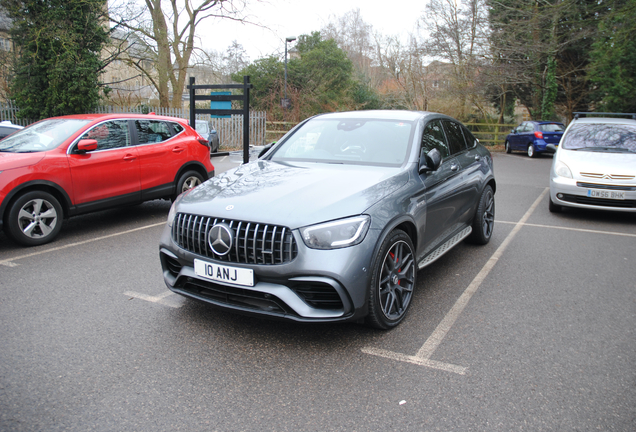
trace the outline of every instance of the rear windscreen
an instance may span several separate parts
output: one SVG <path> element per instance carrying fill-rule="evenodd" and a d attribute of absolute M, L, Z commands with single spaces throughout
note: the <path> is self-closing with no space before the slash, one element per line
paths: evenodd
<path fill-rule="evenodd" d="M 562 132 L 566 129 L 565 128 L 563 124 L 555 123 L 550 123 L 546 124 L 540 124 L 539 126 L 539 130 L 545 132 Z"/>

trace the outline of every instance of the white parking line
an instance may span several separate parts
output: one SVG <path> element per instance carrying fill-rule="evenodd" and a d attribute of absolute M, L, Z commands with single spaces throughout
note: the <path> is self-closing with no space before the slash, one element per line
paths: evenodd
<path fill-rule="evenodd" d="M 95 238 L 79 242 L 72 243 L 65 245 L 35 252 L 7 259 L 0 260 L 0 264 L 9 267 L 14 267 L 18 265 L 14 261 L 39 255 L 57 251 L 93 242 L 126 234 L 158 226 L 165 225 L 166 221 L 163 222 L 149 225 L 129 230 Z"/>
<path fill-rule="evenodd" d="M 394 360 L 401 361 L 464 375 L 468 368 L 431 360 L 430 358 L 441 343 L 471 298 L 480 286 L 517 233 L 521 229 L 548 192 L 549 188 L 545 189 L 511 231 L 466 289 L 414 357 L 403 354 L 369 347 L 362 348 L 362 352 Z"/>
<path fill-rule="evenodd" d="M 548 228 L 563 230 L 575 231 L 589 233 L 609 235 L 612 235 L 628 237 L 636 237 L 636 234 L 623 233 L 608 231 L 593 230 L 577 228 L 565 227 L 548 225 L 536 224 L 532 224 L 526 223 L 523 225 L 531 227 Z M 510 224 L 518 224 L 514 222 L 504 221 L 500 221 L 496 220 L 495 223 Z"/>

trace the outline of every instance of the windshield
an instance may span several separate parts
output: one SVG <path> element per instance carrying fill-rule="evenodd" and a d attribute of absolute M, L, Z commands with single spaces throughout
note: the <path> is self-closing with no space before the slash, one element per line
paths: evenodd
<path fill-rule="evenodd" d="M 546 124 L 539 124 L 539 130 L 543 132 L 563 132 L 565 128 L 563 124 L 557 123 L 550 123 Z"/>
<path fill-rule="evenodd" d="M 386 166 L 399 166 L 404 164 L 412 137 L 413 123 L 409 121 L 370 119 L 331 118 L 325 119 L 318 117 L 307 122 L 286 139 L 270 158 L 275 161 L 302 161 L 328 163 L 355 164 Z"/>
<path fill-rule="evenodd" d="M 631 125 L 622 124 L 580 123 L 572 126 L 566 134 L 562 143 L 563 148 L 574 150 L 603 151 L 622 152 L 636 152 L 636 127 Z"/>
<path fill-rule="evenodd" d="M 0 151 L 5 152 L 14 152 L 18 153 L 47 151 L 56 148 L 63 142 L 85 125 L 89 123 L 89 120 L 66 119 L 51 119 L 38 122 L 9 136 L 0 142 Z"/>
<path fill-rule="evenodd" d="M 196 123 L 196 130 L 198 133 L 203 135 L 208 134 L 209 130 L 208 127 L 208 123 L 204 121 L 201 121 L 197 120 Z"/>

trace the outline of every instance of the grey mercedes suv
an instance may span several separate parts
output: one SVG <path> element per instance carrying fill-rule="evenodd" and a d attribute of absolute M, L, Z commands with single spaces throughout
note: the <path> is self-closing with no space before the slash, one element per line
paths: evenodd
<path fill-rule="evenodd" d="M 386 330 L 403 321 L 417 286 L 417 271 L 428 265 L 464 239 L 477 244 L 487 244 L 493 232 L 496 188 L 491 155 L 460 122 L 439 113 L 402 111 L 359 111 L 318 115 L 299 124 L 257 160 L 228 171 L 179 196 L 172 206 L 160 243 L 160 255 L 165 283 L 173 292 L 236 312 L 303 322 L 365 321 L 372 326 Z"/>

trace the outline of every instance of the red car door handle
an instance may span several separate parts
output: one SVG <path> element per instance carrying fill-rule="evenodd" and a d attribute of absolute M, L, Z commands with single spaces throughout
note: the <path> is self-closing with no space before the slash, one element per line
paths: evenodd
<path fill-rule="evenodd" d="M 131 160 L 135 160 L 136 158 L 136 156 L 131 154 L 126 154 L 128 155 L 125 155 L 123 159 L 127 161 Z"/>
<path fill-rule="evenodd" d="M 172 152 L 179 153 L 184 151 L 184 149 L 180 147 L 176 147 L 172 149 Z"/>

